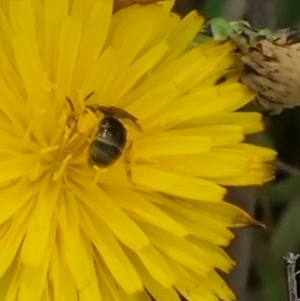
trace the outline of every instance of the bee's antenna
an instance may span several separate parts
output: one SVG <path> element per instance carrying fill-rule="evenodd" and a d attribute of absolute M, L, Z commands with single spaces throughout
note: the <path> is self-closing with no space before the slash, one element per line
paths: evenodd
<path fill-rule="evenodd" d="M 72 111 L 73 113 L 74 111 L 75 110 L 72 102 L 70 98 L 68 97 L 66 97 L 66 99 L 68 102 Z"/>

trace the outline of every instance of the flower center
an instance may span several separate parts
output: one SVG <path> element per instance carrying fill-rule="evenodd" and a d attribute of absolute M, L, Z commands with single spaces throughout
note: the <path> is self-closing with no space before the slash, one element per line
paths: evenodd
<path fill-rule="evenodd" d="M 56 181 L 60 179 L 66 170 L 70 167 L 80 166 L 89 164 L 88 161 L 88 153 L 89 147 L 94 137 L 98 127 L 99 119 L 92 111 L 87 108 L 76 110 L 72 108 L 72 112 L 68 114 L 65 109 L 62 112 L 58 120 L 58 127 L 57 144 L 58 146 L 52 158 L 53 166 L 53 180 Z"/>

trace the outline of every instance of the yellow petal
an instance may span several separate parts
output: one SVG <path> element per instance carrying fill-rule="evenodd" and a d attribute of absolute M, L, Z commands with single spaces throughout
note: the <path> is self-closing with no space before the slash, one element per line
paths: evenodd
<path fill-rule="evenodd" d="M 87 101 L 88 104 L 97 104 L 106 105 L 107 103 L 106 99 L 103 99 L 106 93 L 109 86 L 110 86 L 116 75 L 117 69 L 120 62 L 120 57 L 119 52 L 112 48 L 107 48 L 101 55 L 99 59 L 94 63 L 94 69 L 91 69 L 90 74 L 87 74 L 83 81 L 82 85 L 86 95 L 92 92 L 96 92 L 95 93 L 92 98 Z M 101 83 L 101 85 L 98 84 Z"/>
<path fill-rule="evenodd" d="M 20 288 L 18 294 L 18 300 L 22 301 L 26 301 L 30 300 L 35 301 L 39 301 L 42 295 L 44 286 L 47 279 L 46 277 L 48 269 L 50 258 L 49 253 L 50 255 L 50 249 L 47 249 L 47 255 L 42 262 L 38 265 L 25 264 L 22 270 L 20 277 Z"/>
<path fill-rule="evenodd" d="M 169 215 L 179 222 L 193 234 L 194 236 L 212 243 L 217 245 L 221 245 L 226 246 L 230 240 L 232 240 L 234 236 L 226 227 L 231 222 L 231 226 L 235 220 L 242 216 L 237 215 L 233 217 L 231 212 L 232 221 L 228 218 L 226 224 L 217 214 L 211 218 L 208 213 L 200 214 L 198 210 L 194 210 L 193 206 L 194 204 L 190 204 L 191 208 L 187 208 L 179 205 L 182 203 L 176 204 L 175 200 L 171 201 L 164 198 L 159 198 L 157 195 L 155 198 L 148 196 L 153 202 L 157 202 L 159 207 Z M 189 203 L 185 202 L 186 207 L 188 207 Z M 220 204 L 223 209 L 223 202 Z M 202 208 L 202 202 L 199 208 Z"/>
<path fill-rule="evenodd" d="M 20 245 L 23 240 L 25 236 L 28 225 L 28 216 L 33 206 L 32 201 L 31 204 L 22 207 L 18 212 L 18 218 L 14 218 L 8 221 L 9 227 L 6 232 L 3 238 L 1 238 L 1 242 L 0 255 L 2 259 L 0 262 L 0 277 L 2 277 L 6 271 L 8 267 L 12 264 L 14 258 L 18 252 Z"/>
<path fill-rule="evenodd" d="M 178 25 L 175 29 L 170 36 L 168 40 L 170 45 L 170 51 L 166 55 L 166 56 L 162 62 L 162 65 L 166 65 L 171 61 L 175 59 L 181 54 L 182 54 L 192 41 L 201 28 L 204 22 L 204 18 L 199 15 L 197 11 L 193 11 L 185 17 Z"/>
<path fill-rule="evenodd" d="M 54 298 L 58 300 L 77 300 L 77 291 L 75 283 L 72 277 L 65 261 L 61 254 L 56 243 L 53 248 L 52 255 L 49 268 L 49 275 L 51 282 L 53 285 L 53 290 Z"/>
<path fill-rule="evenodd" d="M 37 197 L 33 215 L 27 230 L 27 233 L 22 246 L 21 257 L 23 262 L 29 265 L 36 266 L 41 266 L 46 254 L 50 247 L 54 238 L 56 229 L 56 224 L 53 217 L 53 211 L 56 205 L 58 197 L 61 187 L 61 182 L 51 182 L 51 187 L 49 184 L 49 179 L 45 179 L 42 187 L 38 196 Z M 37 244 L 36 242 L 40 242 Z"/>
<path fill-rule="evenodd" d="M 23 178 L 22 179 L 6 187 L 1 187 L 0 190 L 4 198 L 10 200 L 9 202 L 3 202 L 0 213 L 0 224 L 4 223 L 7 220 L 18 210 L 22 207 L 27 203 L 29 203 L 32 198 L 36 195 L 40 188 L 40 187 L 37 183 L 31 184 L 27 179 Z M 30 189 L 24 189 L 30 185 Z M 14 197 L 19 194 L 18 198 Z M 33 204 L 33 202 L 30 203 Z"/>
<path fill-rule="evenodd" d="M 236 154 L 229 152 L 224 152 L 217 148 L 212 151 L 199 155 L 183 155 L 171 157 L 172 156 L 164 156 L 159 158 L 160 166 L 164 169 L 175 173 L 186 174 L 190 176 L 194 176 L 208 179 L 225 177 L 241 176 L 246 174 L 250 170 L 253 159 L 244 154 Z"/>
<path fill-rule="evenodd" d="M 142 290 L 142 284 L 139 277 L 134 268 L 126 256 L 118 242 L 114 236 L 103 222 L 94 218 L 92 223 L 89 217 L 90 214 L 83 208 L 81 208 L 82 224 L 83 230 L 98 250 L 102 257 L 104 262 L 109 270 L 112 274 L 115 279 L 119 284 L 127 293 L 131 294 L 137 291 Z"/>
<path fill-rule="evenodd" d="M 90 189 L 88 190 L 80 188 L 80 185 L 77 181 L 76 185 L 72 184 L 72 190 L 77 197 L 83 202 L 108 226 L 117 237 L 121 241 L 130 248 L 136 251 L 141 250 L 149 244 L 149 241 L 147 237 L 137 225 L 117 206 L 112 202 L 106 194 L 99 188 Z M 123 231 L 125 226 L 127 231 Z"/>
<path fill-rule="evenodd" d="M 174 135 L 185 136 L 196 136 L 200 138 L 211 138 L 213 146 L 218 146 L 223 145 L 230 144 L 242 141 L 244 138 L 243 129 L 241 126 L 225 125 L 220 125 L 216 126 L 207 126 L 195 127 L 190 129 L 180 130 L 172 130 L 167 132 L 172 136 Z"/>
<path fill-rule="evenodd" d="M 6 83 L 0 80 L 0 86 L 1 96 L 0 101 L 1 105 L 1 109 L 3 116 L 2 118 L 9 121 L 11 127 L 13 127 L 18 134 L 19 138 L 25 132 L 26 126 L 26 120 L 27 116 L 23 113 L 27 111 L 25 106 L 19 94 L 14 94 L 18 92 L 16 88 L 10 90 Z"/>
<path fill-rule="evenodd" d="M 200 118 L 188 120 L 181 124 L 176 127 L 181 128 L 191 128 L 203 126 L 218 125 L 238 125 L 243 127 L 245 135 L 246 134 L 254 133 L 262 130 L 263 126 L 262 121 L 262 117 L 259 113 L 245 112 L 235 112 L 234 114 L 230 113 L 223 113 L 214 115 L 213 118 L 210 116 L 204 116 Z"/>
<path fill-rule="evenodd" d="M 1 278 L 2 284 L 0 287 L 0 296 L 1 300 L 8 300 L 8 301 L 12 300 L 16 300 L 19 288 L 20 282 L 20 274 L 15 272 L 19 264 L 15 258 L 14 262 L 11 263 L 9 268 L 6 272 Z"/>
<path fill-rule="evenodd" d="M 158 43 L 157 38 L 157 33 L 160 33 L 160 40 L 164 37 L 170 29 L 168 25 L 165 28 L 162 24 L 166 25 L 167 18 L 169 19 L 163 8 L 159 5 L 154 4 L 146 7 L 139 5 L 134 6 L 129 10 L 119 10 L 114 16 L 112 21 L 111 30 L 107 43 L 107 45 L 112 45 L 118 49 L 119 49 L 122 54 L 122 59 L 119 68 L 120 73 L 132 63 L 139 55 L 155 46 L 154 40 Z M 134 18 L 135 22 L 131 22 Z M 135 25 L 139 23 L 139 27 Z M 135 47 L 132 47 L 133 43 Z"/>
<path fill-rule="evenodd" d="M 188 241 L 166 232 L 160 229 L 159 231 L 153 227 L 147 224 L 143 224 L 142 227 L 147 234 L 151 240 L 152 244 L 162 252 L 177 262 L 201 275 L 205 276 L 214 264 L 208 260 L 209 255 L 205 251 L 198 248 Z"/>
<path fill-rule="evenodd" d="M 225 193 L 225 189 L 210 182 L 199 178 L 190 177 L 186 176 L 182 176 L 151 168 L 139 166 L 135 166 L 132 174 L 134 183 L 138 184 L 142 187 L 144 187 L 150 190 L 158 191 L 172 195 L 186 198 L 200 200 L 205 201 L 216 202 L 220 201 Z"/>
<path fill-rule="evenodd" d="M 249 144 L 243 143 L 239 143 L 241 144 L 234 145 L 234 149 L 253 154 L 254 155 L 261 156 L 265 161 L 269 161 L 274 160 L 277 154 L 275 150 L 264 148 L 266 147 L 257 146 Z"/>
<path fill-rule="evenodd" d="M 57 63 L 57 69 L 55 70 L 55 74 L 54 81 L 57 86 L 57 90 L 62 92 L 65 94 L 60 96 L 57 101 L 59 101 L 58 105 L 61 106 L 67 96 L 74 100 L 76 94 L 71 92 L 73 78 L 74 74 L 73 74 L 76 63 L 77 55 L 80 46 L 80 42 L 82 37 L 82 25 L 80 20 L 68 17 L 64 20 L 64 24 L 62 25 L 61 32 L 59 40 L 59 45 Z M 72 91 L 77 91 L 78 87 L 76 90 L 72 89 Z M 68 65 L 68 68 L 64 67 Z"/>
<path fill-rule="evenodd" d="M 103 0 L 101 1 L 95 1 L 93 6 L 90 11 L 90 14 L 87 20 L 82 34 L 81 43 L 76 60 L 77 60 L 74 70 L 73 86 L 77 88 L 81 86 L 82 81 L 86 74 L 89 74 L 94 65 L 97 60 L 99 55 L 102 51 L 108 32 L 112 15 L 113 0 Z M 101 27 L 98 26 L 100 19 L 101 21 Z"/>
<path fill-rule="evenodd" d="M 174 283 L 175 279 L 174 280 L 174 275 L 167 264 L 164 259 L 158 251 L 153 246 L 149 246 L 137 254 L 136 254 L 143 263 L 147 269 L 154 279 L 156 279 L 162 286 L 166 288 L 170 288 Z M 133 262 L 135 262 L 134 260 L 133 258 Z"/>
<path fill-rule="evenodd" d="M 157 301 L 180 301 L 179 295 L 178 294 L 173 287 L 167 287 L 167 288 L 161 285 L 161 283 L 154 279 L 147 269 L 138 258 L 135 257 L 134 260 L 133 259 L 134 254 L 130 254 L 132 255 L 131 260 L 135 262 L 134 263 L 137 270 L 146 288 Z"/>
<path fill-rule="evenodd" d="M 168 103 L 174 99 L 178 93 L 178 90 L 175 84 L 171 83 L 166 84 L 168 85 L 159 86 L 158 88 L 150 89 L 150 91 L 145 93 L 141 96 L 137 98 L 137 100 L 133 99 L 138 95 L 130 95 L 131 97 L 126 98 L 126 97 L 122 100 L 121 104 L 129 102 L 131 103 L 127 106 L 125 108 L 126 111 L 130 112 L 140 120 L 141 120 L 143 125 L 142 128 L 146 130 L 147 125 L 145 125 L 145 119 L 149 119 L 159 110 L 165 107 L 167 103 Z M 145 104 L 149 104 L 148 109 L 144 111 Z M 153 101 L 153 99 L 158 99 L 161 101 Z"/>
<path fill-rule="evenodd" d="M 135 142 L 135 146 L 137 149 L 138 157 L 145 158 L 155 156 L 169 156 L 181 154 L 199 154 L 203 152 L 207 152 L 211 149 L 213 141 L 210 137 L 202 137 L 198 135 L 191 136 L 193 135 L 180 136 L 180 132 L 178 136 L 172 135 L 167 135 L 155 138 L 142 139 Z"/>
<path fill-rule="evenodd" d="M 81 238 L 79 224 L 79 209 L 73 196 L 65 191 L 65 195 L 61 197 L 59 201 L 58 216 L 59 221 L 58 226 L 60 240 L 60 244 L 61 252 L 65 259 L 71 274 L 78 290 L 81 290 L 89 284 L 91 279 L 91 271 L 93 267 L 90 264 L 85 247 Z M 76 249 L 76 252 L 72 251 Z"/>
<path fill-rule="evenodd" d="M 47 34 L 43 36 L 43 55 L 40 57 L 43 61 L 44 67 L 47 72 L 49 80 L 53 81 L 56 70 L 57 64 L 57 55 L 58 47 L 57 38 L 60 34 L 63 22 L 64 22 L 68 15 L 68 0 L 44 0 L 43 19 L 43 25 L 45 30 Z"/>
<path fill-rule="evenodd" d="M 141 77 L 154 67 L 157 62 L 167 50 L 168 46 L 164 40 L 163 42 L 154 47 L 138 59 L 128 68 L 126 72 L 123 72 L 123 75 L 118 78 L 117 79 L 110 88 L 108 94 L 106 97 L 111 105 L 119 104 L 117 105 L 122 107 L 122 102 L 118 101 L 141 79 Z"/>
<path fill-rule="evenodd" d="M 139 194 L 135 192 L 128 189 L 121 189 L 117 191 L 113 189 L 106 188 L 105 190 L 108 195 L 112 196 L 115 203 L 121 208 L 127 211 L 130 216 L 134 219 L 136 217 L 138 222 L 139 219 L 145 220 L 169 232 L 177 235 L 182 237 L 187 236 L 189 232 L 179 224 L 173 219 L 172 219 L 162 211 L 149 202 Z"/>

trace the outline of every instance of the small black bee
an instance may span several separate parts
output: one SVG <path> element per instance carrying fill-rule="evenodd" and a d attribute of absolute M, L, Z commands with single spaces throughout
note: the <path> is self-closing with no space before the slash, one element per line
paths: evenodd
<path fill-rule="evenodd" d="M 101 168 L 105 168 L 111 165 L 119 159 L 123 153 L 125 149 L 127 142 L 127 131 L 120 119 L 128 119 L 132 121 L 138 131 L 141 131 L 141 128 L 136 117 L 132 115 L 126 111 L 120 108 L 112 106 L 110 107 L 96 105 L 87 106 L 88 109 L 94 112 L 100 111 L 105 115 L 100 122 L 98 130 L 93 140 L 90 145 L 88 153 L 89 157 L 89 162 L 94 165 L 98 166 Z M 72 111 L 74 112 L 74 107 L 70 98 L 66 97 Z M 93 95 L 94 95 L 94 91 L 85 97 L 84 100 L 85 101 Z"/>
<path fill-rule="evenodd" d="M 123 153 L 127 142 L 127 131 L 124 125 L 119 119 L 124 118 L 130 119 L 136 126 L 138 130 L 140 130 L 140 126 L 137 118 L 124 110 L 114 107 L 96 106 L 90 109 L 95 110 L 99 110 L 104 114 L 104 118 L 100 121 L 98 130 L 96 134 L 95 138 L 92 142 L 89 149 L 89 159 L 90 163 L 98 166 L 102 168 L 105 168 L 111 165 L 119 159 Z"/>

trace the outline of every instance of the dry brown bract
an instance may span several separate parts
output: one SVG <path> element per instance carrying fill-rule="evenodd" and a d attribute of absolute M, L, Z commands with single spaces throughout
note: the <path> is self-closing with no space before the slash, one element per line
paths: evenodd
<path fill-rule="evenodd" d="M 274 111 L 294 107 L 300 105 L 300 43 L 294 43 L 289 39 L 289 35 L 284 31 L 279 33 L 279 38 L 272 42 L 265 39 L 258 42 L 257 46 L 249 49 L 249 53 L 241 58 L 245 64 L 245 73 L 242 77 L 242 81 L 255 91 L 257 94 L 257 99 L 258 103 L 267 109 Z"/>

